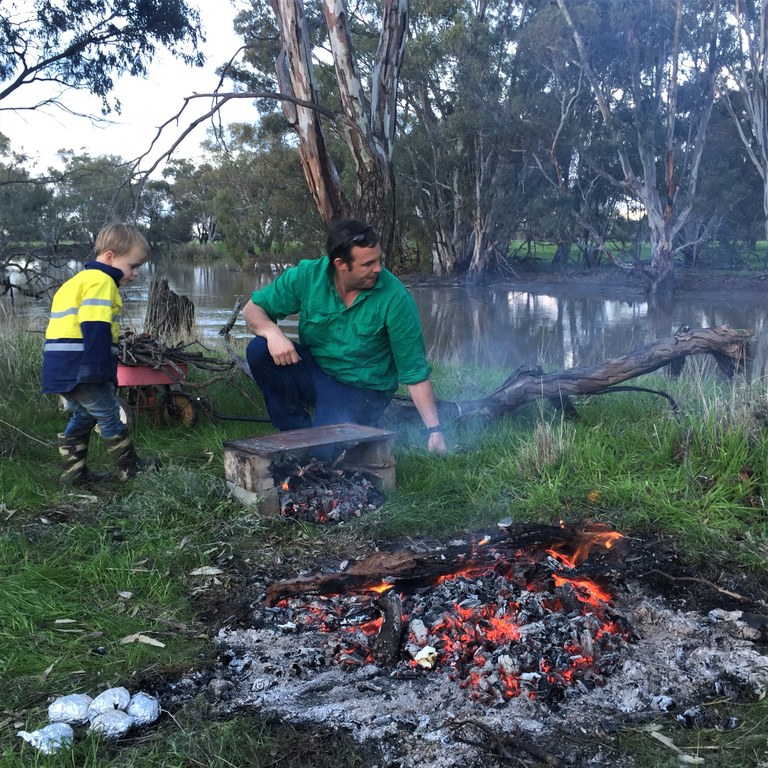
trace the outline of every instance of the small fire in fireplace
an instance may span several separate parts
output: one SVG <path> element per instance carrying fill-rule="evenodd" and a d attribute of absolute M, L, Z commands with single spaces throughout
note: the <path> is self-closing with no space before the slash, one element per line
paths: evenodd
<path fill-rule="evenodd" d="M 316 523 L 335 523 L 347 521 L 380 507 L 384 501 L 381 485 L 375 475 L 357 468 L 336 467 L 317 459 L 311 459 L 303 463 L 289 455 L 284 455 L 273 461 L 270 471 L 276 486 L 280 514 L 287 518 Z"/>
<path fill-rule="evenodd" d="M 325 633 L 331 658 L 343 669 L 354 670 L 374 663 L 390 665 L 392 677 L 406 678 L 442 673 L 457 681 L 476 700 L 501 706 L 513 697 L 539 698 L 554 707 L 567 696 L 601 687 L 622 662 L 628 644 L 635 640 L 632 628 L 613 606 L 613 593 L 605 575 L 618 576 L 613 554 L 621 552 L 622 534 L 598 528 L 583 532 L 564 526 L 539 526 L 535 535 L 507 529 L 500 535 L 484 537 L 468 546 L 457 545 L 427 553 L 400 551 L 389 557 L 379 552 L 343 572 L 274 585 L 268 598 L 270 620 L 287 632 L 317 630 Z M 371 569 L 381 570 L 375 579 Z"/>

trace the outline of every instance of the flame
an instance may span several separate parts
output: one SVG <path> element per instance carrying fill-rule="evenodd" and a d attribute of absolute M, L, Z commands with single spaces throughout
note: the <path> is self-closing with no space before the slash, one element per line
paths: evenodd
<path fill-rule="evenodd" d="M 569 568 L 574 568 L 586 560 L 595 549 L 611 550 L 617 542 L 624 538 L 622 534 L 614 531 L 581 532 L 574 541 L 575 549 L 569 553 L 555 547 L 545 550 L 549 554 Z M 564 525 L 561 520 L 561 528 Z M 569 542 L 569 549 L 572 542 Z"/>
<path fill-rule="evenodd" d="M 424 667 L 423 671 L 441 669 L 470 691 L 473 698 L 486 701 L 491 697 L 511 698 L 522 695 L 533 699 L 547 694 L 551 686 L 567 687 L 584 678 L 589 669 L 596 669 L 587 682 L 600 685 L 601 671 L 594 666 L 604 650 L 616 646 L 609 636 L 628 636 L 620 623 L 605 614 L 614 597 L 606 588 L 589 579 L 552 572 L 552 561 L 546 578 L 536 575 L 534 584 L 526 583 L 528 568 L 516 569 L 500 555 L 491 561 L 465 562 L 453 573 L 424 581 L 434 586 L 462 578 L 469 581 L 489 574 L 496 580 L 493 592 L 479 592 L 487 601 L 492 593 L 494 601 L 481 602 L 474 593 L 459 603 L 446 602 L 441 614 L 429 616 L 419 612 L 411 614 L 408 593 L 403 594 L 403 627 L 414 616 L 423 620 L 428 635 L 420 640 L 408 633 L 409 646 L 429 644 L 437 654 L 436 664 Z M 383 619 L 377 615 L 377 596 L 397 587 L 396 579 L 385 577 L 381 581 L 361 588 L 358 595 L 324 602 L 330 595 L 313 599 L 312 605 L 304 605 L 307 625 L 342 633 L 337 658 L 339 664 L 350 669 L 375 661 L 375 639 L 381 630 Z M 546 619 L 550 614 L 561 611 L 567 602 L 569 612 L 576 596 L 584 619 L 558 649 L 542 651 L 529 661 L 518 650 L 529 643 L 531 593 L 544 592 L 533 603 L 542 610 L 533 617 Z M 623 538 L 621 534 L 606 529 L 575 533 L 569 527 L 567 541 L 546 551 L 560 563 L 572 568 L 596 550 L 610 550 Z M 410 649 L 399 661 L 414 668 L 420 665 Z M 527 562 L 520 550 L 515 556 L 518 565 Z M 280 600 L 278 607 L 292 607 L 293 601 Z M 508 654 L 508 661 L 499 663 L 499 654 Z M 475 542 L 479 546 L 489 543 L 490 538 Z M 495 682 L 488 670 L 494 664 Z M 504 586 L 503 579 L 509 579 L 509 586 Z"/>
<path fill-rule="evenodd" d="M 575 579 L 567 578 L 558 574 L 553 574 L 553 578 L 556 586 L 560 587 L 567 583 L 571 584 L 574 588 L 578 599 L 584 602 L 597 606 L 608 603 L 612 600 L 612 595 L 592 581 L 587 579 Z"/>
<path fill-rule="evenodd" d="M 283 491 L 289 491 L 289 485 L 287 481 L 287 480 L 282 482 L 281 487 Z"/>

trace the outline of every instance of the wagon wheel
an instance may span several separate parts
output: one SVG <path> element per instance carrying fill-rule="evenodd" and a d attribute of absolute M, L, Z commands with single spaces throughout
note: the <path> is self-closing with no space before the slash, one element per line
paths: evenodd
<path fill-rule="evenodd" d="M 127 401 L 122 398 L 118 397 L 120 415 L 120 419 L 126 426 L 126 428 L 130 430 L 134 425 L 136 415 L 135 410 Z"/>
<path fill-rule="evenodd" d="M 160 402 L 159 411 L 162 419 L 165 424 L 169 426 L 176 427 L 181 426 L 190 427 L 195 424 L 197 417 L 197 412 L 190 396 L 187 393 L 170 391 L 166 393 Z"/>

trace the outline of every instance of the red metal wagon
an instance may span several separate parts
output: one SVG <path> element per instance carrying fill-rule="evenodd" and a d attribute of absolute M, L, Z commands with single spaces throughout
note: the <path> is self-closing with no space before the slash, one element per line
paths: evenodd
<path fill-rule="evenodd" d="M 121 402 L 123 420 L 130 425 L 135 414 L 140 411 L 150 411 L 162 422 L 170 426 L 192 426 L 198 418 L 194 403 L 195 398 L 181 388 L 188 374 L 188 365 L 181 363 L 157 368 L 146 366 L 129 366 L 118 363 L 117 372 L 118 398 Z"/>

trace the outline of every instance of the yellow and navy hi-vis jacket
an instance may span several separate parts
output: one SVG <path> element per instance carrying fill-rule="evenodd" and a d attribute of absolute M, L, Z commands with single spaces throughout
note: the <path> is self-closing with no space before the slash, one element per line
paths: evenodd
<path fill-rule="evenodd" d="M 64 283 L 54 295 L 49 322 L 46 331 L 42 375 L 43 393 L 68 393 L 80 383 L 116 383 L 119 325 L 122 302 L 118 289 L 119 282 L 123 275 L 122 270 L 94 261 L 88 261 L 82 271 Z"/>

